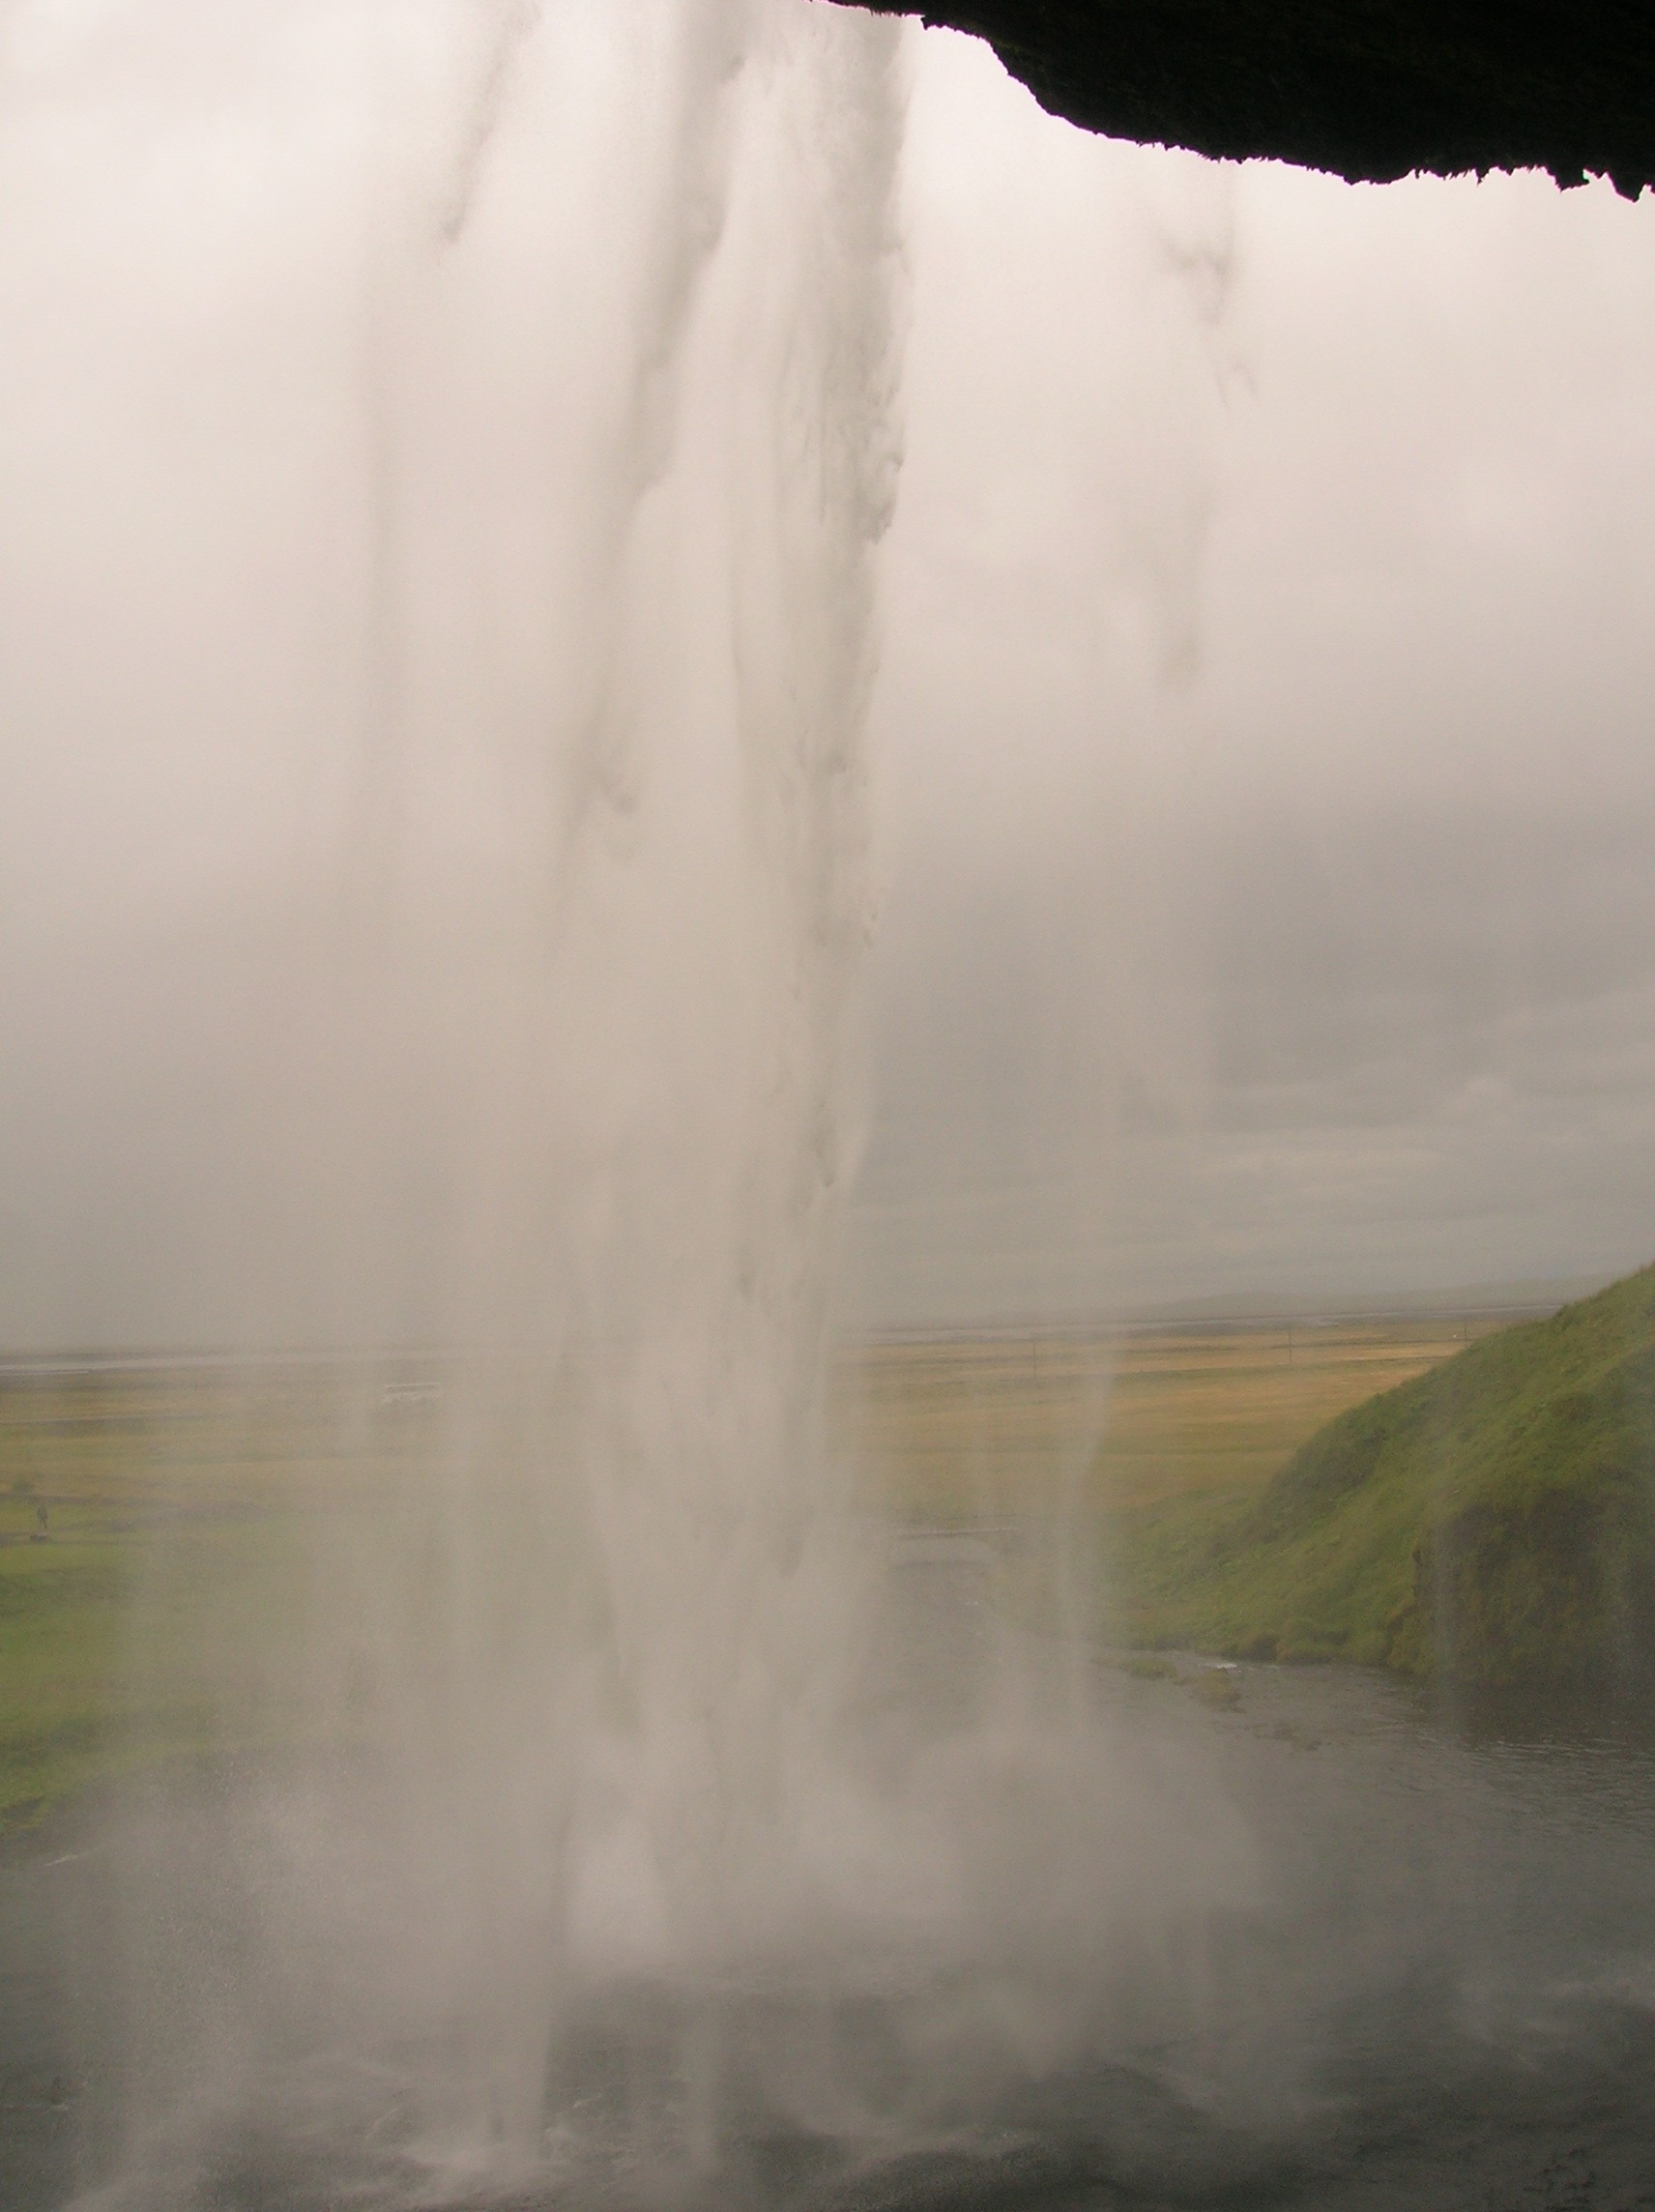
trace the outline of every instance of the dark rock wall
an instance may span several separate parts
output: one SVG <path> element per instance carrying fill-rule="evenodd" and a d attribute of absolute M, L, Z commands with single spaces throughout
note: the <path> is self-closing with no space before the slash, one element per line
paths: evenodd
<path fill-rule="evenodd" d="M 1629 197 L 1655 179 L 1655 0 L 954 0 L 924 9 L 924 20 L 982 35 L 1048 110 L 1109 136 L 1186 147 L 1219 158 L 1272 157 L 1355 180 L 1388 181 L 1417 169 L 1442 174 L 1542 166 L 1564 186 L 1604 173 Z M 879 12 L 912 14 L 899 0 L 870 0 Z"/>

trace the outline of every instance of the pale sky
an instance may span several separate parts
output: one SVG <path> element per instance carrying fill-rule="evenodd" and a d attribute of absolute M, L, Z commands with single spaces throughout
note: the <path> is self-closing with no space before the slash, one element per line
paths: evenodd
<path fill-rule="evenodd" d="M 1230 166 L 1095 141 L 1045 118 L 972 41 L 927 36 L 910 125 L 907 208 L 915 288 L 904 498 L 890 544 L 889 636 L 878 731 L 897 797 L 899 851 L 881 945 L 883 1116 L 863 1181 L 861 1265 L 885 1310 L 1070 1311 L 1244 1294 L 1299 1301 L 1631 1267 L 1655 1250 L 1655 194 L 1630 207 L 1604 185 L 1562 195 L 1542 176 L 1358 188 L 1268 164 Z"/>
<path fill-rule="evenodd" d="M 1284 1304 L 1630 1267 L 1655 1255 L 1655 210 L 1532 177 L 1369 188 L 1094 141 L 1045 116 L 974 42 L 914 30 L 902 211 L 908 330 L 900 503 L 883 552 L 882 656 L 872 713 L 881 917 L 871 960 L 870 1136 L 849 1220 L 844 1312 L 853 1324 L 1097 1314 L 1176 1299 L 1263 1295 Z M 465 497 L 475 593 L 508 642 L 477 710 L 512 697 L 514 622 L 486 588 L 535 538 L 533 471 L 571 434 L 515 356 L 597 377 L 562 335 L 528 214 L 501 219 L 447 340 L 395 288 L 410 207 L 439 221 L 471 124 L 444 106 L 450 74 L 479 83 L 474 17 L 432 0 L 424 35 L 386 38 L 384 8 L 20 0 L 0 34 L 0 1347 L 275 1341 L 421 1329 L 421 1274 L 443 1265 L 446 1108 L 425 1068 L 441 976 L 419 1008 L 340 989 L 329 828 L 359 802 L 376 544 L 374 394 L 394 386 L 431 511 Z M 494 190 L 524 210 L 581 169 L 531 100 L 503 107 Z M 489 347 L 499 390 L 474 404 Z"/>

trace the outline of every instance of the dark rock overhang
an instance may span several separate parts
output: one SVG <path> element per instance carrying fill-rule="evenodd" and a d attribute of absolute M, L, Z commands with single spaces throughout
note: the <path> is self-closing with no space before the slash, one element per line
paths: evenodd
<path fill-rule="evenodd" d="M 1564 186 L 1604 174 L 1628 197 L 1655 180 L 1655 0 L 957 0 L 924 9 L 924 20 L 981 35 L 1049 111 L 1108 136 L 1193 149 L 1220 159 L 1273 158 L 1356 180 L 1388 181 L 1418 170 L 1443 174 L 1540 167 Z M 870 0 L 878 12 L 914 14 L 898 0 Z"/>

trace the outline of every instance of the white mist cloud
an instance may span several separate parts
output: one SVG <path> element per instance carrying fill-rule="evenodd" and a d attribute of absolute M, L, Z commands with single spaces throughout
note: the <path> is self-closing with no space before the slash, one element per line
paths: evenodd
<path fill-rule="evenodd" d="M 1282 1300 L 1634 1265 L 1655 1244 L 1655 1093 L 1649 1086 L 1655 943 L 1646 855 L 1655 815 L 1647 702 L 1655 692 L 1654 200 L 1627 207 L 1606 186 L 1563 196 L 1538 176 L 1356 189 L 1265 164 L 1218 170 L 1184 156 L 1106 145 L 1046 121 L 970 41 L 928 41 L 911 128 L 911 455 L 890 560 L 891 612 L 881 728 L 901 825 L 878 965 L 884 1113 L 864 1181 L 857 1287 L 871 1312 L 1003 1315 L 1257 1292 Z"/>
<path fill-rule="evenodd" d="M 849 1239 L 852 1318 L 969 1317 L 1245 1292 L 1299 1295 L 1630 1265 L 1655 1243 L 1655 921 L 1644 860 L 1655 827 L 1655 207 L 1525 178 L 1366 189 L 1093 141 L 1044 117 L 971 41 L 915 33 L 905 208 L 912 311 L 901 504 L 885 551 L 885 653 L 873 717 L 885 895 L 871 976 L 873 1125 Z M 547 260 L 539 213 L 589 117 L 510 59 L 535 29 L 515 8 L 32 4 L 9 11 L 0 77 L 0 1343 L 294 1337 L 421 1327 L 451 1236 L 465 1036 L 496 928 L 458 884 L 503 805 L 533 811 L 548 684 L 586 648 L 593 579 L 564 572 L 548 482 L 587 500 L 599 468 L 557 396 L 582 378 L 584 422 L 624 412 L 617 360 L 565 306 L 651 281 L 623 176 Z M 387 669 L 412 689 L 416 740 L 396 800 L 450 843 L 443 976 L 366 981 L 336 940 L 375 788 L 371 729 Z M 385 630 L 386 576 L 422 609 L 416 634 Z M 449 740 L 469 714 L 491 734 L 476 753 Z"/>

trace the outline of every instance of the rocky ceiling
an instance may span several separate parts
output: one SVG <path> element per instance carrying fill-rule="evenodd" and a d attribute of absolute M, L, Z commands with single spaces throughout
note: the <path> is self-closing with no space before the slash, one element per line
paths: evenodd
<path fill-rule="evenodd" d="M 1355 180 L 1387 181 L 1419 169 L 1441 174 L 1542 166 L 1563 186 L 1604 173 L 1629 197 L 1655 181 L 1655 0 L 956 0 L 924 10 L 924 19 L 983 36 L 1048 110 L 1106 135 L 1188 148 L 1220 158 L 1272 157 Z M 879 12 L 913 14 L 912 0 L 870 0 Z"/>

